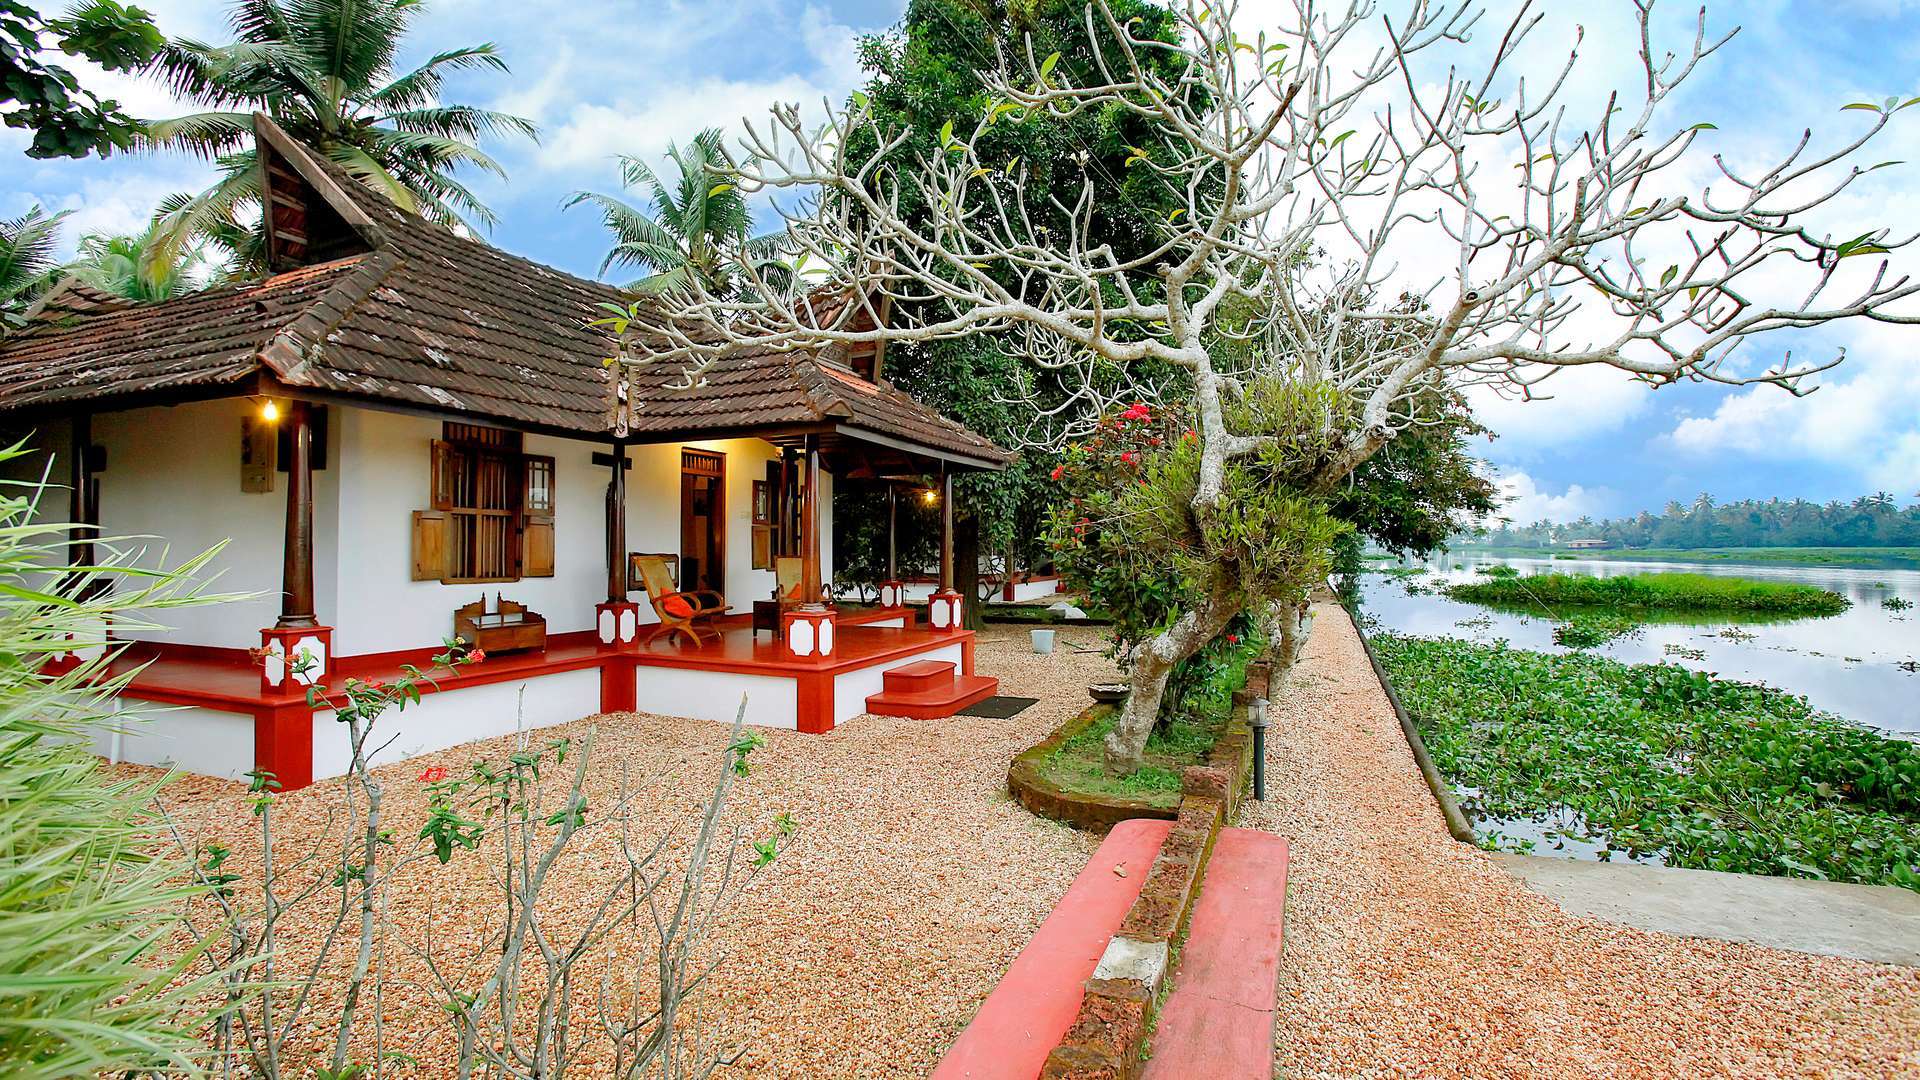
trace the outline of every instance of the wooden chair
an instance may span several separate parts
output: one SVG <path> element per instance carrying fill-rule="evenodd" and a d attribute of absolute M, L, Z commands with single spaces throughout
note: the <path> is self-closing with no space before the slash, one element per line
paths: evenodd
<path fill-rule="evenodd" d="M 703 628 L 718 633 L 711 625 L 711 619 L 728 611 L 728 603 L 720 593 L 712 590 L 681 591 L 676 586 L 670 564 L 671 556 L 634 554 L 631 558 L 632 566 L 637 573 L 660 623 L 671 632 L 684 632 L 698 641 Z"/>
<path fill-rule="evenodd" d="M 776 583 L 773 599 L 778 603 L 782 611 L 798 606 L 801 602 L 804 572 L 804 562 L 801 556 L 781 556 L 774 559 L 774 568 Z"/>

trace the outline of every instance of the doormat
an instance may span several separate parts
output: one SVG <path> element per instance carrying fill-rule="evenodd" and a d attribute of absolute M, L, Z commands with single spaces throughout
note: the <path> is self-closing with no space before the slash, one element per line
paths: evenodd
<path fill-rule="evenodd" d="M 1026 697 L 993 696 L 958 711 L 957 715 L 998 719 L 1011 718 L 1037 702 L 1038 699 Z"/>

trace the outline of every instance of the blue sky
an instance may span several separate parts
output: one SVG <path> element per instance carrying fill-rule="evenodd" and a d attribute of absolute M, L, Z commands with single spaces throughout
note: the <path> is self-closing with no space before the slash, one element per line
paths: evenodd
<path fill-rule="evenodd" d="M 429 0 L 403 63 L 447 47 L 492 40 L 513 66 L 513 74 L 458 76 L 448 96 L 528 115 L 542 124 L 542 142 L 490 145 L 510 173 L 505 183 L 477 177 L 475 187 L 501 217 L 494 243 L 574 272 L 592 275 L 605 249 L 604 235 L 588 209 L 561 211 L 563 196 L 579 188 L 613 190 L 615 153 L 657 155 L 706 126 L 734 126 L 772 102 L 837 99 L 861 80 L 853 41 L 898 20 L 899 2 L 784 2 L 748 0 L 725 4 L 577 0 L 561 5 L 505 5 L 475 0 Z M 1682 386 L 1651 393 L 1609 372 L 1582 372 L 1552 381 L 1555 399 L 1526 403 L 1482 401 L 1481 415 L 1501 436 L 1483 449 L 1517 499 L 1509 513 L 1522 520 L 1631 513 L 1706 490 L 1723 499 L 1780 495 L 1829 500 L 1885 488 L 1907 501 L 1920 494 L 1920 328 L 1848 325 L 1791 341 L 1796 356 L 1814 356 L 1845 345 L 1850 358 L 1809 398 L 1795 400 L 1777 391 Z M 1747 1 L 1710 4 L 1710 25 L 1742 31 L 1695 79 L 1676 106 L 1678 122 L 1714 122 L 1713 149 L 1740 155 L 1785 150 L 1805 127 L 1837 139 L 1861 116 L 1838 111 L 1847 102 L 1920 92 L 1920 0 Z M 202 163 L 172 156 L 35 163 L 23 155 L 24 135 L 0 127 L 0 215 L 12 216 L 33 203 L 74 210 L 68 245 L 86 230 L 135 231 L 162 195 L 203 187 L 210 173 Z M 1903 114 L 1871 159 L 1907 159 L 1911 164 L 1880 171 L 1833 212 L 1832 229 L 1920 224 L 1920 107 Z M 1631 77 L 1631 23 L 1625 0 L 1546 1 L 1550 19 L 1534 37 L 1542 51 L 1571 43 L 1575 21 L 1585 21 L 1582 76 L 1594 88 Z M 222 5 L 190 0 L 142 0 L 169 34 L 217 40 L 225 38 Z M 143 116 L 183 111 L 158 86 L 125 77 L 85 74 Z M 1698 5 L 1666 1 L 1663 28 L 1685 35 Z"/>

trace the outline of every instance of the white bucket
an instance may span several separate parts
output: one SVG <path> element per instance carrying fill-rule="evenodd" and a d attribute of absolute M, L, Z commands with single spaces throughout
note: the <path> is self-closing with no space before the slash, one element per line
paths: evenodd
<path fill-rule="evenodd" d="M 1054 652 L 1056 630 L 1049 628 L 1043 629 L 1037 628 L 1030 631 L 1033 652 L 1037 654 L 1050 654 Z"/>

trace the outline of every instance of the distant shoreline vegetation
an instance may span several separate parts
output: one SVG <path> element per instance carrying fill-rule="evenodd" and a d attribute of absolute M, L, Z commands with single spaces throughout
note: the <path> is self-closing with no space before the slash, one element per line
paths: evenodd
<path fill-rule="evenodd" d="M 1496 607 L 1535 609 L 1588 608 L 1623 613 L 1671 611 L 1817 616 L 1835 615 L 1849 608 L 1851 602 L 1840 594 L 1808 585 L 1682 573 L 1637 574 L 1606 577 L 1559 573 L 1528 576 L 1497 576 L 1446 587 L 1449 598 Z"/>
<path fill-rule="evenodd" d="M 1644 513 L 1628 518 L 1499 525 L 1459 540 L 1491 545 L 1545 549 L 1563 548 L 1572 541 L 1604 542 L 1612 548 L 1681 550 L 1690 549 L 1794 547 L 1805 548 L 1920 547 L 1920 502 L 1902 506 L 1892 494 L 1881 492 L 1852 499 L 1819 503 L 1795 499 L 1744 500 L 1721 503 L 1704 493 L 1688 504 L 1669 502 L 1660 514 Z"/>
<path fill-rule="evenodd" d="M 1920 569 L 1920 546 L 1800 547 L 1789 546 L 1775 547 L 1647 548 L 1618 547 L 1575 549 L 1556 547 L 1498 545 L 1472 540 L 1457 540 L 1449 543 L 1448 551 L 1457 555 L 1485 555 L 1501 557 L 1591 561 L 1611 560 L 1880 568 L 1885 569 Z"/>

